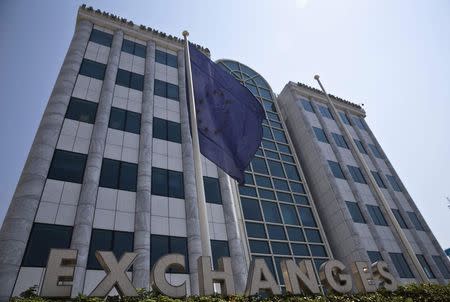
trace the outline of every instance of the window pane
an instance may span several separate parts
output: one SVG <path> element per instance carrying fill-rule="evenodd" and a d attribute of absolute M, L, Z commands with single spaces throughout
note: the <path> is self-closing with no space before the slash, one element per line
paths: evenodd
<path fill-rule="evenodd" d="M 120 166 L 120 162 L 116 160 L 113 160 L 104 158 L 102 164 L 100 179 L 99 186 L 104 187 L 116 189 L 119 189 L 119 184 Z"/>
<path fill-rule="evenodd" d="M 103 80 L 106 68 L 106 65 L 100 63 L 85 59 L 83 59 L 80 69 L 79 74 L 94 78 L 101 80 Z"/>
<path fill-rule="evenodd" d="M 153 137 L 156 138 L 164 140 L 167 140 L 167 122 L 166 120 L 155 117 L 153 117 Z"/>
<path fill-rule="evenodd" d="M 89 40 L 96 43 L 109 47 L 111 47 L 111 46 L 113 35 L 96 29 L 92 29 L 90 38 Z"/>
<path fill-rule="evenodd" d="M 288 155 L 282 154 L 281 156 L 282 160 L 287 162 L 294 163 L 295 163 L 294 160 L 294 158 L 293 157 Z"/>
<path fill-rule="evenodd" d="M 264 174 L 268 174 L 268 172 L 266 164 L 264 160 L 259 158 L 253 158 L 253 160 L 251 161 L 253 169 L 253 171 L 259 173 Z"/>
<path fill-rule="evenodd" d="M 172 67 L 177 68 L 178 66 L 177 60 L 178 62 L 178 60 L 176 55 L 174 55 L 167 53 L 167 65 Z"/>
<path fill-rule="evenodd" d="M 337 146 L 348 149 L 348 146 L 346 142 L 344 137 L 341 135 L 336 133 L 332 133 L 333 138 Z"/>
<path fill-rule="evenodd" d="M 284 229 L 282 226 L 272 225 L 267 225 L 269 236 L 270 239 L 282 240 L 286 240 L 286 237 Z"/>
<path fill-rule="evenodd" d="M 132 191 L 136 192 L 137 178 L 137 164 L 129 163 L 125 162 L 121 162 L 121 166 L 119 184 L 119 189 L 123 190 Z"/>
<path fill-rule="evenodd" d="M 368 205 L 367 204 L 367 208 L 370 215 L 374 223 L 374 224 L 382 226 L 387 226 L 387 223 L 379 207 L 378 206 Z"/>
<path fill-rule="evenodd" d="M 55 248 L 65 249 L 69 248 L 72 234 L 72 227 L 49 224 L 34 223 L 30 235 L 21 266 L 40 267 L 46 267 L 50 249 Z"/>
<path fill-rule="evenodd" d="M 262 176 L 256 175 L 255 176 L 256 184 L 259 186 L 265 187 L 269 187 L 272 188 L 272 184 L 271 183 L 270 178 Z"/>
<path fill-rule="evenodd" d="M 267 157 L 275 159 L 280 159 L 279 154 L 276 152 L 274 152 L 266 150 L 265 153 Z M 275 147 L 275 144 L 274 145 Z"/>
<path fill-rule="evenodd" d="M 66 118 L 93 124 L 95 122 L 95 118 L 97 109 L 97 105 L 96 103 L 72 97 L 70 100 L 67 111 L 65 116 Z"/>
<path fill-rule="evenodd" d="M 263 241 L 249 240 L 250 249 L 252 253 L 270 254 L 269 246 L 267 242 L 265 241 Z"/>
<path fill-rule="evenodd" d="M 312 127 L 316 137 L 318 141 L 325 143 L 329 143 L 329 142 L 323 129 L 315 127 Z"/>
<path fill-rule="evenodd" d="M 115 231 L 113 233 L 113 241 L 112 250 L 117 260 L 120 260 L 124 253 L 129 252 L 133 252 L 134 233 L 131 232 Z M 130 269 L 131 271 L 131 266 Z"/>
<path fill-rule="evenodd" d="M 432 279 L 436 278 L 424 256 L 425 255 L 419 254 L 416 255 L 420 263 L 428 278 Z"/>
<path fill-rule="evenodd" d="M 287 178 L 291 180 L 295 180 L 300 181 L 300 177 L 297 170 L 296 166 L 284 163 L 283 164 L 283 165 L 285 169 L 287 176 Z"/>
<path fill-rule="evenodd" d="M 104 251 L 112 251 L 113 231 L 97 229 L 93 229 L 92 231 L 89 249 L 87 268 L 90 269 L 102 270 L 101 266 L 98 262 L 95 256 L 95 252 L 99 250 Z"/>
<path fill-rule="evenodd" d="M 307 238 L 309 242 L 321 243 L 322 241 L 320 233 L 318 230 L 309 229 L 305 229 L 306 238 Z"/>
<path fill-rule="evenodd" d="M 118 69 L 116 80 L 116 84 L 121 86 L 128 87 L 129 87 L 131 74 L 130 72 L 122 69 Z"/>
<path fill-rule="evenodd" d="M 291 243 L 292 250 L 294 254 L 294 255 L 299 256 L 309 256 L 310 254 L 306 244 Z"/>
<path fill-rule="evenodd" d="M 348 168 L 350 173 L 352 176 L 353 180 L 357 183 L 367 184 L 366 183 L 366 181 L 361 171 L 358 167 L 347 165 Z"/>
<path fill-rule="evenodd" d="M 365 220 L 357 203 L 355 202 L 345 201 L 348 209 L 352 218 L 354 222 L 359 223 L 365 223 Z"/>
<path fill-rule="evenodd" d="M 219 258 L 225 257 L 229 257 L 231 255 L 230 254 L 227 241 L 215 240 L 211 240 L 211 249 L 213 261 L 213 267 L 214 269 L 218 269 L 218 262 Z"/>
<path fill-rule="evenodd" d="M 373 263 L 374 263 L 378 261 L 383 261 L 383 259 L 381 253 L 378 251 L 367 251 L 367 253 L 372 264 Z"/>
<path fill-rule="evenodd" d="M 438 267 L 442 274 L 445 279 L 450 279 L 450 271 L 447 267 L 444 261 L 440 256 L 436 255 L 431 257 L 433 258 L 433 259 L 437 267 Z"/>
<path fill-rule="evenodd" d="M 183 174 L 182 172 L 172 171 L 168 170 L 168 192 L 169 192 L 168 196 L 171 197 L 180 198 L 184 198 L 184 189 Z"/>
<path fill-rule="evenodd" d="M 241 197 L 241 203 L 244 216 L 245 219 L 256 220 L 262 220 L 261 212 L 258 203 L 258 201 L 253 199 Z"/>
<path fill-rule="evenodd" d="M 139 74 L 133 73 L 131 73 L 130 86 L 131 89 L 134 89 L 139 91 L 143 91 L 144 76 Z"/>
<path fill-rule="evenodd" d="M 311 210 L 310 208 L 302 207 L 298 207 L 299 212 L 301 220 L 304 226 L 316 227 L 317 226 Z"/>
<path fill-rule="evenodd" d="M 151 235 L 150 246 L 151 251 L 150 252 L 150 266 L 153 267 L 154 265 L 158 260 L 160 258 L 165 255 L 170 253 L 169 248 L 169 236 L 157 235 Z"/>
<path fill-rule="evenodd" d="M 310 245 L 311 252 L 312 256 L 325 257 L 327 257 L 327 254 L 325 249 L 324 246 L 320 245 Z"/>
<path fill-rule="evenodd" d="M 262 146 L 266 149 L 277 150 L 276 147 L 275 143 L 268 141 L 263 139 L 262 142 Z"/>
<path fill-rule="evenodd" d="M 167 83 L 166 82 L 167 88 L 167 98 L 178 101 L 179 97 L 179 95 L 178 86 L 173 84 Z"/>
<path fill-rule="evenodd" d="M 291 154 L 290 148 L 287 145 L 277 144 L 278 148 L 279 151 L 282 152 L 286 153 Z"/>
<path fill-rule="evenodd" d="M 273 179 L 274 185 L 276 189 L 281 190 L 289 191 L 289 187 L 287 181 L 279 179 Z"/>
<path fill-rule="evenodd" d="M 416 230 L 423 231 L 425 230 L 419 219 L 416 214 L 417 213 L 411 212 L 407 212 L 410 219 Z"/>
<path fill-rule="evenodd" d="M 278 192 L 277 190 L 277 197 L 279 201 L 287 202 L 292 203 L 293 203 L 293 200 L 291 194 L 282 192 Z"/>
<path fill-rule="evenodd" d="M 127 111 L 126 114 L 126 118 L 125 131 L 137 134 L 140 134 L 140 123 L 141 115 L 138 113 L 130 111 Z"/>
<path fill-rule="evenodd" d="M 283 131 L 275 129 L 272 130 L 275 137 L 275 140 L 279 142 L 287 143 L 287 140 L 285 135 Z"/>
<path fill-rule="evenodd" d="M 290 184 L 292 191 L 298 193 L 302 194 L 306 194 L 305 188 L 304 188 L 303 184 L 294 182 L 291 181 Z"/>
<path fill-rule="evenodd" d="M 83 178 L 84 174 L 84 170 L 86 163 L 87 155 L 73 152 L 65 151 L 60 150 L 56 149 L 53 156 L 48 175 L 48 178 L 58 180 L 78 183 L 82 183 Z"/>
<path fill-rule="evenodd" d="M 168 196 L 168 181 L 167 170 L 162 169 L 153 167 L 152 170 L 152 194 L 155 195 L 164 196 Z"/>
<path fill-rule="evenodd" d="M 273 254 L 289 255 L 291 254 L 288 243 L 275 242 L 271 242 L 271 243 Z"/>
<path fill-rule="evenodd" d="M 372 174 L 374 178 L 377 183 L 377 185 L 381 188 L 386 188 L 386 186 L 383 181 L 381 177 L 378 172 L 374 171 L 371 171 Z"/>
<path fill-rule="evenodd" d="M 217 178 L 205 177 L 204 175 L 203 179 L 204 183 L 205 193 L 206 202 L 220 204 L 222 204 L 219 181 Z"/>
<path fill-rule="evenodd" d="M 124 39 L 122 45 L 122 51 L 130 54 L 134 54 L 134 42 Z"/>
<path fill-rule="evenodd" d="M 414 278 L 414 276 L 409 267 L 402 253 L 389 253 L 390 256 L 398 273 L 399 273 L 400 278 Z"/>
<path fill-rule="evenodd" d="M 138 43 L 135 43 L 134 55 L 135 54 L 137 56 L 144 58 L 146 57 L 146 46 L 142 45 Z"/>
<path fill-rule="evenodd" d="M 177 253 L 185 256 L 185 270 L 171 269 L 170 272 L 177 273 L 184 273 L 188 272 L 189 264 L 188 257 L 187 242 L 187 238 L 181 237 L 168 237 L 170 238 L 169 253 Z"/>
<path fill-rule="evenodd" d="M 304 242 L 305 241 L 305 237 L 304 236 L 301 228 L 293 227 L 286 227 L 288 233 L 289 239 L 289 240 L 294 241 L 300 241 Z"/>
<path fill-rule="evenodd" d="M 181 143 L 181 124 L 171 121 L 167 121 L 167 131 L 168 131 L 167 135 L 167 139 L 172 142 L 179 143 Z"/>
<path fill-rule="evenodd" d="M 354 139 L 355 145 L 356 143 L 358 150 L 359 148 L 359 152 L 363 154 L 367 154 L 367 152 L 364 147 L 362 142 L 360 140 Z"/>
<path fill-rule="evenodd" d="M 352 125 L 351 124 L 347 116 L 344 112 L 339 112 L 339 114 L 343 123 L 348 125 Z"/>
<path fill-rule="evenodd" d="M 125 129 L 126 111 L 125 110 L 113 107 L 111 109 L 109 124 L 109 128 L 111 128 L 124 131 L 123 130 Z"/>
<path fill-rule="evenodd" d="M 304 109 L 307 111 L 314 113 L 314 110 L 310 101 L 303 99 L 301 99 L 302 104 Z"/>
<path fill-rule="evenodd" d="M 273 137 L 269 127 L 265 126 L 263 126 L 263 137 L 269 139 L 273 139 Z"/>
<path fill-rule="evenodd" d="M 248 237 L 261 238 L 266 238 L 266 234 L 265 229 L 263 224 L 258 223 L 254 223 L 246 222 L 246 228 Z"/>
<path fill-rule="evenodd" d="M 397 209 L 392 209 L 392 211 L 395 217 L 401 228 L 407 229 L 407 227 L 406 223 L 403 218 L 399 210 Z"/>
<path fill-rule="evenodd" d="M 368 144 L 368 145 L 372 152 L 374 156 L 378 158 L 383 159 L 383 157 L 381 153 L 376 146 L 372 144 Z"/>
<path fill-rule="evenodd" d="M 282 168 L 282 166 L 280 162 L 276 162 L 271 160 L 268 160 L 268 163 L 271 175 L 274 176 L 283 177 L 284 179 L 285 175 L 284 172 Z"/>
<path fill-rule="evenodd" d="M 239 186 L 239 191 L 241 195 L 244 195 L 256 197 L 257 196 L 255 188 L 250 187 L 246 186 Z"/>
<path fill-rule="evenodd" d="M 158 63 L 166 65 L 166 53 L 157 49 L 155 51 L 155 61 Z"/>
<path fill-rule="evenodd" d="M 280 206 L 285 224 L 298 225 L 300 224 L 297 216 L 296 211 L 294 206 L 284 204 L 280 204 Z"/>
<path fill-rule="evenodd" d="M 262 189 L 258 189 L 259 194 L 260 198 L 266 199 L 275 200 L 275 195 L 273 191 L 269 190 Z"/>
<path fill-rule="evenodd" d="M 331 170 L 334 176 L 337 178 L 345 179 L 345 177 L 341 169 L 340 165 L 336 162 L 328 160 L 328 163 Z"/>
<path fill-rule="evenodd" d="M 319 110 L 322 116 L 327 117 L 325 118 L 333 119 L 332 115 L 328 107 L 320 105 L 318 105 Z"/>
<path fill-rule="evenodd" d="M 294 195 L 295 204 L 296 203 L 298 204 L 309 205 L 309 202 L 307 197 L 303 195 L 299 195 L 295 194 Z"/>
<path fill-rule="evenodd" d="M 386 177 L 391 185 L 394 191 L 400 192 L 402 191 L 400 186 L 395 177 L 394 177 L 390 175 L 386 175 Z"/>
<path fill-rule="evenodd" d="M 279 211 L 276 203 L 273 202 L 261 201 L 261 205 L 263 209 L 264 215 L 266 221 L 269 222 L 281 223 L 281 219 Z"/>
<path fill-rule="evenodd" d="M 166 87 L 166 83 L 162 81 L 155 79 L 154 84 L 154 95 L 160 96 L 163 97 L 167 97 Z"/>

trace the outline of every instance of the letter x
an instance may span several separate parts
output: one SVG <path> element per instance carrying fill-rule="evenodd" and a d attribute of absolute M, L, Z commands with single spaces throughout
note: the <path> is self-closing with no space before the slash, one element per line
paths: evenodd
<path fill-rule="evenodd" d="M 118 263 L 115 256 L 112 252 L 102 251 L 96 251 L 96 257 L 98 261 L 107 274 L 104 278 L 91 293 L 90 296 L 103 297 L 109 293 L 114 286 L 121 297 L 128 296 L 137 296 L 136 290 L 132 284 L 126 273 L 128 269 L 132 264 L 138 254 L 130 252 L 123 255 Z"/>

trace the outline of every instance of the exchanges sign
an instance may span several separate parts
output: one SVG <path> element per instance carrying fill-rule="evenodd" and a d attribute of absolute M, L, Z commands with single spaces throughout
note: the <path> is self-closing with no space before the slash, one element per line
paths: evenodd
<path fill-rule="evenodd" d="M 383 287 L 390 291 L 397 289 L 397 281 L 389 271 L 386 263 L 382 261 L 377 262 L 371 265 L 371 271 L 367 262 L 354 262 L 351 269 L 353 277 L 343 271 L 347 268 L 339 260 L 330 260 L 323 263 L 319 270 L 320 280 L 324 286 L 335 292 L 344 293 L 351 291 L 354 283 L 356 289 L 362 292 L 369 292 L 376 291 L 378 287 Z M 70 297 L 72 286 L 68 283 L 72 281 L 77 257 L 77 250 L 67 249 L 51 249 L 40 295 L 47 297 Z M 104 298 L 114 286 L 121 296 L 136 296 L 137 292 L 126 273 L 135 260 L 137 253 L 125 253 L 119 262 L 111 251 L 96 251 L 96 258 L 107 274 L 89 295 Z M 212 270 L 210 257 L 200 256 L 198 260 L 198 274 L 200 295 L 214 295 L 214 283 L 221 283 L 221 293 L 226 296 L 236 294 L 231 266 L 231 258 L 227 257 L 220 258 L 217 270 Z M 292 260 L 286 259 L 281 262 L 282 275 L 285 282 L 287 292 L 292 294 L 311 293 L 320 293 L 319 282 L 314 272 L 312 260 L 306 260 L 296 263 Z M 187 295 L 186 282 L 176 287 L 166 280 L 165 274 L 169 268 L 185 269 L 185 257 L 180 254 L 167 254 L 157 261 L 151 271 L 151 285 L 153 289 L 173 298 L 179 298 Z M 263 290 L 275 295 L 281 294 L 280 288 L 267 265 L 263 259 L 253 259 L 250 265 L 246 287 L 244 294 L 248 296 L 255 295 Z"/>

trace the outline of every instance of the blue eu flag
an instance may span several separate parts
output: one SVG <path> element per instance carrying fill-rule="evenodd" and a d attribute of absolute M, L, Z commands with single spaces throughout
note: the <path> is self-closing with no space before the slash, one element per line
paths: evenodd
<path fill-rule="evenodd" d="M 190 44 L 189 47 L 198 127 L 200 152 L 238 182 L 243 185 L 245 177 L 244 171 L 251 161 L 261 142 L 262 136 L 262 122 L 265 116 L 263 107 L 250 91 L 238 81 Z"/>

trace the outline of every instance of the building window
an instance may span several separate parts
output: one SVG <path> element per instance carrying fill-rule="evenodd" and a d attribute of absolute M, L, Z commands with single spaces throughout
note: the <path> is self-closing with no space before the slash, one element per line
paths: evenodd
<path fill-rule="evenodd" d="M 109 47 L 111 47 L 113 36 L 113 35 L 96 29 L 92 29 L 89 41 L 91 41 L 95 43 Z"/>
<path fill-rule="evenodd" d="M 296 225 L 300 225 L 294 206 L 285 204 L 280 204 L 280 206 L 282 214 L 284 221 L 285 224 Z"/>
<path fill-rule="evenodd" d="M 268 174 L 268 171 L 267 166 L 264 160 L 265 159 L 257 158 L 255 156 L 251 162 L 253 169 L 254 172 L 264 174 Z"/>
<path fill-rule="evenodd" d="M 109 128 L 128 132 L 138 134 L 140 133 L 140 126 L 141 114 L 134 112 L 112 107 L 111 110 L 109 124 Z"/>
<path fill-rule="evenodd" d="M 245 219 L 250 220 L 262 221 L 262 217 L 261 212 L 258 201 L 254 199 L 247 198 L 241 197 L 241 201 L 242 209 L 244 216 Z"/>
<path fill-rule="evenodd" d="M 416 230 L 422 231 L 426 231 L 425 230 L 418 217 L 415 212 L 407 212 L 408 215 L 410 219 Z"/>
<path fill-rule="evenodd" d="M 321 236 L 319 231 L 314 229 L 305 229 L 305 233 L 308 240 L 308 242 L 321 243 L 322 243 L 322 241 Z"/>
<path fill-rule="evenodd" d="M 295 227 L 286 227 L 286 228 L 288 235 L 290 241 L 295 241 L 304 242 L 306 241 L 301 228 Z"/>
<path fill-rule="evenodd" d="M 345 140 L 344 136 L 341 135 L 336 133 L 332 133 L 332 135 L 337 146 L 348 149 L 349 148 Z"/>
<path fill-rule="evenodd" d="M 86 59 L 83 59 L 80 69 L 79 74 L 97 79 L 102 80 L 104 79 L 106 69 L 106 65 L 101 63 Z"/>
<path fill-rule="evenodd" d="M 135 55 L 139 57 L 144 58 L 146 57 L 146 46 L 124 39 L 123 42 L 122 47 L 122 51 L 130 54 Z"/>
<path fill-rule="evenodd" d="M 273 225 L 268 224 L 267 227 L 268 232 L 269 236 L 270 239 L 279 240 L 286 240 L 286 235 L 283 226 Z"/>
<path fill-rule="evenodd" d="M 210 240 L 211 246 L 211 250 L 213 262 L 213 267 L 214 269 L 218 269 L 218 260 L 223 257 L 230 257 L 230 254 L 228 246 L 228 241 L 214 240 Z"/>
<path fill-rule="evenodd" d="M 257 223 L 246 222 L 246 226 L 247 234 L 248 237 L 261 238 L 267 238 L 264 226 L 264 225 L 265 224 Z"/>
<path fill-rule="evenodd" d="M 70 245 L 72 233 L 72 227 L 52 224 L 48 224 L 34 223 L 30 235 L 24 255 L 22 263 L 22 266 L 31 267 L 46 267 L 48 258 L 51 248 L 59 249 L 66 249 L 70 248 Z"/>
<path fill-rule="evenodd" d="M 263 126 L 263 136 L 264 138 L 273 140 L 273 137 L 269 127 L 267 126 Z"/>
<path fill-rule="evenodd" d="M 450 271 L 446 265 L 442 257 L 435 255 L 436 256 L 432 256 L 434 261 L 436 265 L 439 269 L 445 279 L 450 279 Z"/>
<path fill-rule="evenodd" d="M 328 107 L 327 106 L 319 105 L 318 106 L 319 110 L 322 116 L 327 117 L 325 118 L 333 119 L 333 117 Z"/>
<path fill-rule="evenodd" d="M 367 251 L 368 256 L 372 264 L 373 263 L 380 261 L 384 261 L 383 260 L 381 253 L 378 251 Z"/>
<path fill-rule="evenodd" d="M 116 84 L 122 86 L 140 91 L 143 91 L 144 77 L 145 76 L 122 69 L 118 69 L 116 80 Z"/>
<path fill-rule="evenodd" d="M 357 203 L 355 202 L 345 201 L 345 202 L 353 220 L 356 223 L 366 223 L 366 222 Z"/>
<path fill-rule="evenodd" d="M 299 212 L 301 221 L 302 221 L 303 226 L 312 227 L 317 227 L 317 225 L 313 216 L 313 214 L 311 208 L 303 207 L 298 207 Z"/>
<path fill-rule="evenodd" d="M 353 179 L 356 183 L 360 183 L 365 184 L 367 183 L 359 167 L 358 167 L 347 165 L 348 168 L 350 173 L 351 174 Z"/>
<path fill-rule="evenodd" d="M 386 175 L 386 177 L 391 185 L 394 191 L 401 192 L 402 192 L 401 188 L 395 177 L 391 175 Z"/>
<path fill-rule="evenodd" d="M 284 168 L 286 172 L 287 176 L 288 179 L 293 180 L 300 181 L 300 177 L 298 173 L 296 166 L 284 163 L 283 164 Z"/>
<path fill-rule="evenodd" d="M 177 56 L 172 54 L 167 53 L 163 51 L 156 49 L 155 54 L 155 61 L 158 63 L 162 64 L 176 68 L 178 67 L 177 58 Z"/>
<path fill-rule="evenodd" d="M 389 253 L 389 254 L 400 277 L 401 278 L 414 278 L 414 276 L 407 263 L 402 253 Z"/>
<path fill-rule="evenodd" d="M 373 154 L 376 158 L 383 159 L 383 157 L 381 153 L 377 147 L 373 144 L 368 144 L 368 145 L 371 150 Z"/>
<path fill-rule="evenodd" d="M 302 104 L 304 109 L 307 111 L 314 113 L 315 113 L 314 109 L 310 101 L 305 99 L 301 99 Z"/>
<path fill-rule="evenodd" d="M 318 141 L 325 143 L 329 143 L 329 142 L 323 129 L 315 127 L 312 127 L 316 137 Z"/>
<path fill-rule="evenodd" d="M 284 143 L 287 143 L 287 139 L 284 133 L 284 131 L 275 129 L 272 130 L 274 134 L 275 140 L 276 141 Z"/>
<path fill-rule="evenodd" d="M 261 205 L 263 210 L 265 221 L 269 222 L 278 223 L 282 223 L 280 213 L 278 208 L 277 203 L 265 201 L 261 201 Z"/>
<path fill-rule="evenodd" d="M 401 228 L 406 229 L 408 228 L 407 225 L 400 212 L 398 209 L 391 209 L 395 217 Z"/>
<path fill-rule="evenodd" d="M 282 166 L 283 165 L 279 162 L 268 160 L 269 170 L 270 168 L 270 174 L 273 176 L 281 177 L 284 178 L 285 176 Z"/>
<path fill-rule="evenodd" d="M 354 139 L 354 141 L 360 153 L 365 154 L 367 154 L 367 152 L 363 145 L 363 144 L 360 140 L 356 139 Z"/>
<path fill-rule="evenodd" d="M 249 240 L 250 250 L 252 253 L 265 254 L 270 254 L 270 251 L 268 243 L 265 241 L 253 240 Z"/>
<path fill-rule="evenodd" d="M 346 179 L 339 164 L 339 163 L 332 161 L 328 160 L 328 163 L 331 170 L 333 174 L 336 178 L 345 179 Z"/>
<path fill-rule="evenodd" d="M 434 279 L 436 278 L 424 256 L 425 255 L 420 254 L 416 254 L 416 256 L 420 263 L 428 278 L 430 279 Z"/>
<path fill-rule="evenodd" d="M 71 97 L 65 117 L 66 118 L 78 121 L 92 124 L 95 122 L 95 118 L 97 110 L 97 104 L 93 102 L 88 101 L 72 97 Z"/>
<path fill-rule="evenodd" d="M 163 97 L 177 101 L 179 100 L 179 93 L 178 86 L 173 84 L 162 81 L 155 79 L 154 84 L 154 93 L 155 95 Z"/>
<path fill-rule="evenodd" d="M 93 229 L 92 232 L 89 250 L 87 266 L 88 269 L 98 270 L 102 270 L 101 266 L 98 262 L 95 256 L 95 251 L 112 251 L 118 261 L 127 252 L 133 252 L 133 243 L 134 233 L 130 232 L 117 231 L 98 229 Z"/>
<path fill-rule="evenodd" d="M 152 167 L 152 194 L 154 195 L 165 196 L 183 199 L 184 197 L 184 189 L 183 172 L 175 171 Z"/>
<path fill-rule="evenodd" d="M 264 187 L 268 187 L 272 188 L 272 184 L 269 177 L 262 176 L 258 175 L 255 175 L 256 184 L 259 186 Z M 287 182 L 286 185 L 287 187 Z M 274 180 L 275 182 L 275 179 Z"/>
<path fill-rule="evenodd" d="M 371 173 L 375 180 L 377 184 L 380 188 L 386 188 L 386 186 L 381 177 L 379 173 L 375 171 L 371 171 Z"/>
<path fill-rule="evenodd" d="M 379 207 L 378 206 L 368 205 L 367 204 L 367 208 L 370 215 L 375 225 L 386 226 L 388 225 Z"/>
<path fill-rule="evenodd" d="M 353 120 L 354 122 L 357 126 L 359 128 L 362 130 L 366 130 L 365 124 L 362 118 L 358 117 L 353 117 Z"/>
<path fill-rule="evenodd" d="M 150 268 L 163 256 L 173 253 L 184 255 L 185 259 L 185 269 L 183 270 L 172 268 L 168 270 L 168 273 L 188 273 L 189 271 L 188 253 L 187 244 L 187 238 L 183 237 L 179 237 L 158 235 L 152 235 L 150 240 L 151 244 L 151 248 L 150 255 L 151 256 L 150 263 Z"/>
<path fill-rule="evenodd" d="M 137 184 L 137 164 L 125 162 L 104 158 L 102 164 L 99 186 L 109 188 L 122 190 L 131 191 L 135 192 Z"/>
<path fill-rule="evenodd" d="M 210 203 L 221 204 L 222 204 L 222 200 L 221 196 L 219 180 L 216 178 L 208 177 L 204 176 L 203 179 L 204 183 L 205 193 L 206 202 Z"/>
<path fill-rule="evenodd" d="M 339 111 L 339 116 L 340 116 L 343 123 L 349 125 L 351 125 L 350 121 L 347 116 L 344 112 Z"/>
<path fill-rule="evenodd" d="M 181 143 L 181 124 L 175 122 L 154 117 L 153 120 L 153 137 L 156 138 L 169 141 L 176 143 Z"/>
<path fill-rule="evenodd" d="M 56 149 L 54 153 L 53 157 L 48 174 L 48 179 L 53 179 L 70 182 L 78 183 L 82 183 L 86 163 L 87 155 L 78 153 L 60 150 Z"/>

